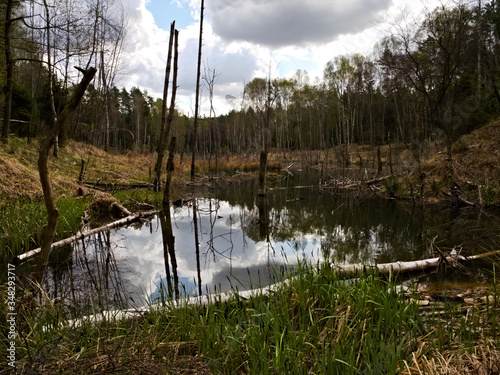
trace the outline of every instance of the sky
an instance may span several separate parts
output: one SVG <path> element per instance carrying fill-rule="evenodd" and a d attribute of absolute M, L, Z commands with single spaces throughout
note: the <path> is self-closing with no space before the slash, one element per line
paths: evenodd
<path fill-rule="evenodd" d="M 425 9 L 431 9 L 439 4 L 439 0 L 205 0 L 201 75 L 214 79 L 213 108 L 217 116 L 239 108 L 244 85 L 256 77 L 290 78 L 299 70 L 307 72 L 311 83 L 323 77 L 323 70 L 327 63 L 340 55 L 362 54 L 369 57 L 372 53 L 376 42 L 389 32 L 391 22 L 403 16 L 414 19 Z M 174 21 L 179 33 L 179 58 L 178 87 L 176 105 L 181 112 L 190 116 L 194 115 L 195 95 L 201 0 L 122 0 L 127 22 L 126 27 L 127 31 L 121 70 L 114 83 L 119 87 L 138 87 L 154 98 L 162 98 L 170 25 Z M 204 87 L 201 94 L 200 111 L 201 116 L 208 116 L 210 108 L 208 88 Z M 230 95 L 236 100 L 227 100 Z M 202 77 L 201 84 L 207 84 Z"/>

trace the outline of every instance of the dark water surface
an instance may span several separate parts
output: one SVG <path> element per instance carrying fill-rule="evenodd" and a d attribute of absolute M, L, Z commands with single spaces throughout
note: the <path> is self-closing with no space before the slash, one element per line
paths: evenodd
<path fill-rule="evenodd" d="M 140 306 L 168 295 L 194 295 L 238 288 L 242 290 L 270 284 L 299 262 L 319 263 L 325 260 L 338 264 L 361 263 L 370 264 L 423 259 L 437 256 L 437 248 L 445 254 L 454 248 L 465 254 L 474 254 L 498 248 L 500 222 L 496 216 L 483 214 L 472 208 L 421 207 L 413 203 L 375 198 L 360 198 L 349 192 L 337 192 L 323 186 L 316 171 L 297 175 L 276 177 L 270 181 L 271 190 L 265 199 L 258 199 L 256 181 L 252 180 L 218 189 L 209 189 L 199 198 L 177 203 L 169 212 L 157 215 L 150 221 L 90 237 L 82 243 L 55 251 L 52 255 L 47 280 L 53 298 L 75 301 L 81 311 L 123 307 Z M 453 271 L 429 277 L 423 282 L 450 286 L 454 283 L 468 282 L 472 285 L 490 283 L 492 278 L 491 264 L 475 262 L 462 272 Z"/>

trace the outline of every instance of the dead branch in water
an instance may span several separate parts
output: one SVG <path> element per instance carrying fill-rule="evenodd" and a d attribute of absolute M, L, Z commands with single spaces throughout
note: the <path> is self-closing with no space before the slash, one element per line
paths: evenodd
<path fill-rule="evenodd" d="M 84 232 L 78 233 L 75 235 L 54 243 L 51 245 L 50 252 L 55 248 L 70 244 L 77 241 L 82 240 L 90 236 L 100 232 L 116 228 L 139 220 L 142 218 L 150 216 L 157 213 L 156 209 L 152 211 L 148 211 L 131 215 L 119 220 L 97 228 Z M 19 263 L 24 262 L 36 256 L 40 253 L 41 249 L 42 248 L 38 248 L 22 254 L 14 258 L 14 262 Z"/>

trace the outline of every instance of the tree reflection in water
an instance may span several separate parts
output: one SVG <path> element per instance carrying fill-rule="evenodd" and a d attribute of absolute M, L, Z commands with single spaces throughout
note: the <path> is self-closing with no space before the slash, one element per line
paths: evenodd
<path fill-rule="evenodd" d="M 192 203 L 193 220 L 194 226 L 194 237 L 195 245 L 196 267 L 197 273 L 198 281 L 197 279 L 198 291 L 198 295 L 202 295 L 201 269 L 200 264 L 200 253 L 198 233 L 198 226 L 197 209 L 196 198 L 193 198 Z"/>
<path fill-rule="evenodd" d="M 423 259 L 434 256 L 431 240 L 445 252 L 460 244 L 466 254 L 496 248 L 500 237 L 498 220 L 469 209 L 456 211 L 430 207 L 424 209 L 409 202 L 398 202 L 372 198 L 367 199 L 333 192 L 310 184 L 307 180 L 285 181 L 273 187 L 263 200 L 257 197 L 251 183 L 235 184 L 205 196 L 171 208 L 167 207 L 149 224 L 140 224 L 95 236 L 72 248 L 60 249 L 53 253 L 48 281 L 51 298 L 59 298 L 87 310 L 139 304 L 145 300 L 154 301 L 161 297 L 174 298 L 229 290 L 236 286 L 241 289 L 268 285 L 285 268 L 298 262 L 315 262 L 325 260 L 335 263 L 382 263 Z M 474 270 L 476 277 L 487 273 Z M 91 302 L 91 295 L 96 297 L 97 302 Z M 154 230 L 155 219 L 158 229 Z"/>
<path fill-rule="evenodd" d="M 163 206 L 163 210 L 158 213 L 161 225 L 165 270 L 168 292 L 168 297 L 177 299 L 180 297 L 179 292 L 179 281 L 177 269 L 177 261 L 175 251 L 175 238 L 173 232 L 170 208 L 168 204 Z M 172 272 L 170 272 L 170 267 L 172 268 Z"/>
<path fill-rule="evenodd" d="M 106 310 L 128 308 L 134 306 L 142 306 L 142 292 L 133 283 L 133 270 L 120 264 L 120 260 L 116 258 L 114 249 L 118 246 L 110 238 L 110 231 L 103 231 L 85 239 L 55 250 L 51 253 L 43 288 L 48 298 L 58 303 L 62 303 L 67 307 L 68 317 L 90 314 Z"/>

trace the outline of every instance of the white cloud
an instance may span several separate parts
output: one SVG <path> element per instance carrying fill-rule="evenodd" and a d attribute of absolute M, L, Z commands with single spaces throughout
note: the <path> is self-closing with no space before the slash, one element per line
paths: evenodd
<path fill-rule="evenodd" d="M 117 83 L 123 85 L 128 88 L 134 86 L 148 89 L 150 95 L 152 94 L 156 96 L 163 91 L 162 80 L 160 77 L 164 76 L 164 66 L 167 54 L 168 42 L 168 32 L 159 28 L 155 24 L 154 19 L 151 13 L 145 8 L 146 0 L 123 0 L 124 11 L 127 17 L 126 36 L 124 46 L 122 70 Z"/>
<path fill-rule="evenodd" d="M 306 2 L 299 0 L 216 0 L 208 2 L 208 12 L 213 24 L 214 31 L 226 41 L 249 41 L 253 43 L 276 48 L 293 45 L 300 46 L 311 44 L 322 44 L 335 40 L 340 34 L 360 32 L 378 17 L 380 12 L 385 10 L 391 5 L 391 0 L 352 0 L 348 2 L 342 1 L 310 0 Z"/>
<path fill-rule="evenodd" d="M 290 77 L 299 69 L 308 71 L 312 83 L 316 77 L 321 78 L 325 64 L 336 56 L 357 53 L 368 55 L 387 27 L 380 24 L 383 18 L 394 18 L 406 6 L 421 10 L 423 5 L 412 0 L 310 0 L 306 2 L 302 0 L 211 0 L 206 2 L 203 36 L 202 62 L 218 74 L 215 87 L 215 105 L 216 115 L 225 113 L 232 108 L 225 99 L 226 94 L 238 97 L 243 93 L 243 84 L 258 76 L 268 76 L 270 69 L 273 77 Z M 129 20 L 127 41 L 125 47 L 125 65 L 117 84 L 128 88 L 135 86 L 148 90 L 148 94 L 156 98 L 162 96 L 168 43 L 168 31 L 158 27 L 153 16 L 146 7 L 146 0 L 122 0 Z M 173 10 L 181 6 L 191 13 L 191 20 L 183 21 L 179 36 L 179 62 L 177 103 L 182 112 L 193 114 L 195 89 L 201 0 L 168 0 Z M 208 114 L 207 90 L 203 90 L 201 114 Z M 431 8 L 435 1 L 426 0 L 425 4 Z M 166 0 L 147 0 L 152 2 Z"/>

